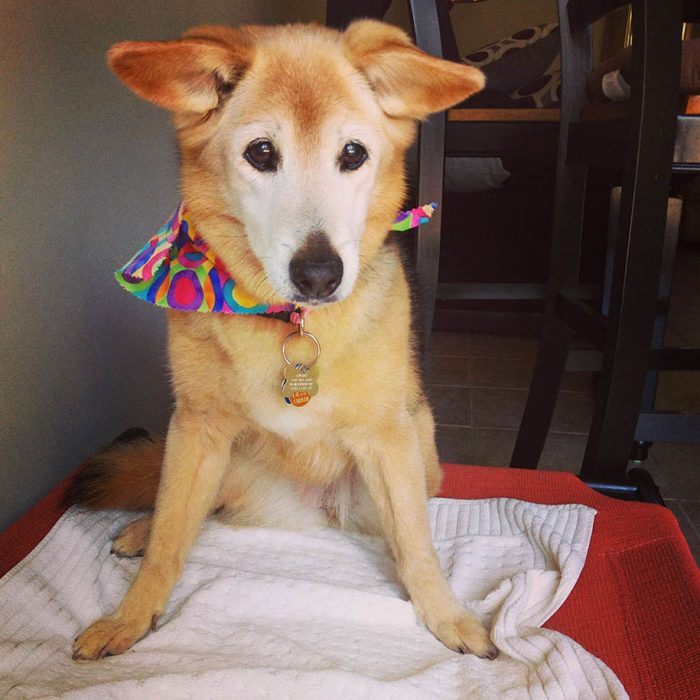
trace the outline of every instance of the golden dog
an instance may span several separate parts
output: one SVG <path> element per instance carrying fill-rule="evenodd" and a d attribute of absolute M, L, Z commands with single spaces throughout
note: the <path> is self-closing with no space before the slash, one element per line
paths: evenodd
<path fill-rule="evenodd" d="M 430 537 L 425 501 L 438 490 L 441 480 L 431 412 L 422 389 L 411 330 L 410 292 L 397 248 L 387 234 L 405 195 L 404 155 L 415 136 L 417 120 L 453 105 L 483 87 L 484 79 L 477 69 L 431 57 L 417 49 L 401 29 L 365 19 L 340 32 L 313 25 L 274 27 L 199 27 L 174 42 L 122 42 L 109 51 L 109 64 L 120 79 L 138 95 L 173 112 L 180 152 L 183 198 L 198 231 L 246 296 L 268 304 L 296 304 L 309 310 L 305 328 L 322 344 L 318 394 L 303 408 L 286 403 L 279 388 L 284 363 L 279 349 L 293 327 L 279 319 L 262 316 L 169 311 L 169 354 L 176 404 L 165 442 L 142 436 L 113 445 L 94 457 L 70 490 L 72 500 L 94 508 L 117 507 L 154 511 L 126 527 L 114 542 L 114 552 L 128 557 L 145 553 L 138 573 L 118 610 L 88 627 L 75 641 L 74 659 L 93 659 L 124 652 L 156 625 L 203 521 L 211 514 L 234 526 L 302 528 L 330 525 L 386 535 L 399 575 L 423 624 L 450 649 L 492 658 L 497 654 L 484 627 L 461 607 L 443 576 Z M 296 363 L 311 362 L 316 351 L 311 343 L 295 340 L 289 350 Z"/>

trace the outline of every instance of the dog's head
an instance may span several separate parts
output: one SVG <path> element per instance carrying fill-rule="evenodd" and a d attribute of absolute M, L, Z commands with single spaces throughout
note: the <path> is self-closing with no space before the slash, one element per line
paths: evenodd
<path fill-rule="evenodd" d="M 484 77 L 477 69 L 431 57 L 417 49 L 398 27 L 363 19 L 341 33 L 313 25 L 238 28 L 202 27 L 191 30 L 181 40 L 161 42 L 123 42 L 112 47 L 107 58 L 117 76 L 138 95 L 174 112 L 182 161 L 182 195 L 210 245 L 246 293 L 268 303 L 296 302 L 307 306 L 344 299 L 350 294 L 360 273 L 380 248 L 404 197 L 404 154 L 414 137 L 416 121 L 459 102 L 483 87 Z"/>

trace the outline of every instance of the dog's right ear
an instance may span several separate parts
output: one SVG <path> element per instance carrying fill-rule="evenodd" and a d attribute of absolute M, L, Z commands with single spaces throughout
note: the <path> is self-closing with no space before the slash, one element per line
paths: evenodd
<path fill-rule="evenodd" d="M 251 50 L 248 42 L 230 43 L 217 37 L 191 36 L 179 40 L 158 42 L 123 42 L 115 45 L 108 51 L 108 64 L 114 72 L 130 89 L 143 98 L 175 112 L 204 113 L 217 107 L 224 98 L 229 95 L 251 61 Z"/>

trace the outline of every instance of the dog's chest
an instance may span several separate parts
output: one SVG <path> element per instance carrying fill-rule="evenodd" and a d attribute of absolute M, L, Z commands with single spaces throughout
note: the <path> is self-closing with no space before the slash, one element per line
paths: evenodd
<path fill-rule="evenodd" d="M 333 390 L 328 382 L 324 387 L 323 361 L 317 368 L 319 389 L 305 405 L 297 406 L 286 401 L 283 386 L 286 364 L 281 351 L 284 335 L 255 333 L 245 337 L 231 338 L 228 345 L 231 363 L 226 382 L 226 392 L 243 403 L 250 419 L 261 428 L 286 438 L 294 438 L 309 430 L 318 430 L 325 421 L 334 402 L 331 396 Z"/>
<path fill-rule="evenodd" d="M 264 397 L 262 395 L 250 408 L 250 417 L 259 427 L 288 439 L 297 438 L 304 433 L 311 430 L 319 430 L 328 410 L 327 400 L 322 396 L 314 396 L 310 402 L 303 406 L 296 406 L 288 404 L 284 401 L 281 390 L 274 390 Z"/>

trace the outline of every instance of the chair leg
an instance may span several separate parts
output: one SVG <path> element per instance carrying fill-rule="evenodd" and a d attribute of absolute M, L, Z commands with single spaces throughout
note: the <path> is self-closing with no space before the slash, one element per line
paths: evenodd
<path fill-rule="evenodd" d="M 586 168 L 566 163 L 567 141 L 567 130 L 565 126 L 576 119 L 587 100 L 585 78 L 591 71 L 591 35 L 588 29 L 569 46 L 568 52 L 562 51 L 562 80 L 567 87 L 562 96 L 560 137 L 554 214 L 546 313 L 535 368 L 525 409 L 511 459 L 511 467 L 537 469 L 556 404 L 562 375 L 566 364 L 571 330 L 557 314 L 558 297 L 576 298 L 581 248 L 584 203 L 586 188 Z M 564 34 L 570 33 L 567 6 L 562 0 L 559 4 L 560 31 Z"/>
<path fill-rule="evenodd" d="M 630 235 L 636 221 L 652 221 L 657 218 L 652 200 L 637 193 L 634 208 L 627 222 L 628 233 L 623 238 L 622 251 L 626 256 L 616 254 L 615 262 L 617 283 L 614 291 L 608 335 L 599 382 L 596 403 L 580 477 L 587 481 L 623 482 L 625 478 L 640 408 L 643 402 L 654 405 L 657 373 L 648 373 L 649 350 L 653 341 L 662 343 L 666 317 L 655 313 L 658 302 L 661 261 L 667 257 L 663 236 L 657 236 L 653 230 L 646 231 L 646 236 Z M 664 213 L 663 200 L 657 209 Z M 663 230 L 663 220 L 656 225 Z M 637 223 L 638 234 L 642 224 Z"/>
<path fill-rule="evenodd" d="M 420 293 L 421 330 L 425 347 L 427 348 L 433 324 L 438 278 L 442 208 L 438 207 L 428 223 L 418 228 L 415 262 Z M 446 115 L 442 113 L 433 115 L 420 124 L 418 147 L 419 188 L 419 205 L 431 202 L 442 203 L 444 174 Z M 434 56 L 444 57 L 443 36 L 442 26 L 445 22 L 445 12 L 448 6 L 432 2 L 413 2 L 409 3 L 410 16 L 417 44 Z M 426 363 L 430 355 L 426 351 L 424 355 Z"/>
<path fill-rule="evenodd" d="M 659 285 L 658 303 L 651 348 L 655 350 L 663 348 L 664 344 L 673 272 L 680 228 L 680 221 L 682 209 L 682 200 L 677 198 L 669 198 L 668 202 L 663 254 L 661 264 L 661 273 Z M 652 413 L 655 409 L 656 399 L 659 375 L 659 371 L 649 371 L 646 377 L 642 398 L 640 413 Z M 649 450 L 654 443 L 643 440 L 634 440 L 631 458 L 633 462 L 639 464 L 647 458 Z"/>
<path fill-rule="evenodd" d="M 616 483 L 624 481 L 647 377 L 647 371 L 657 297 L 661 240 L 657 250 L 653 250 L 653 234 L 643 241 L 630 239 L 628 234 L 624 251 L 629 253 L 624 261 L 616 254 L 616 275 L 619 281 L 613 294 L 613 308 L 598 386 L 596 403 L 580 477 L 587 481 Z"/>
<path fill-rule="evenodd" d="M 428 223 L 419 227 L 416 242 L 416 270 L 420 293 L 421 330 L 424 341 L 424 347 L 428 346 L 433 323 L 438 280 L 442 208 L 438 207 Z M 421 124 L 419 142 L 419 203 L 440 202 L 442 198 L 444 173 L 445 135 L 445 113 L 433 115 Z"/>
<path fill-rule="evenodd" d="M 620 200 L 621 194 L 621 187 L 617 186 L 612 188 L 610 196 L 608 224 L 606 243 L 603 282 L 601 309 L 603 317 L 608 317 L 610 312 L 612 281 L 614 258 L 615 241 L 618 225 Z"/>
<path fill-rule="evenodd" d="M 663 348 L 664 344 L 674 265 L 680 228 L 680 222 L 682 210 L 682 200 L 678 198 L 669 198 L 668 202 L 658 295 L 658 302 L 651 347 L 655 350 Z M 640 412 L 654 412 L 659 371 L 652 371 L 647 374 Z"/>
<path fill-rule="evenodd" d="M 651 346 L 652 350 L 662 349 L 664 343 L 674 266 L 679 234 L 682 209 L 682 200 L 678 198 L 668 198 L 666 221 L 658 295 L 658 300 Z M 659 375 L 658 371 L 649 371 L 646 376 L 642 398 L 640 413 L 654 412 Z M 608 317 L 610 310 L 610 300 L 612 280 L 613 250 L 609 240 L 615 236 L 609 235 L 603 298 L 603 314 Z M 640 463 L 647 458 L 649 450 L 653 443 L 643 440 L 634 440 L 630 458 L 633 462 Z M 617 229 L 621 188 L 613 188 L 611 196 L 610 233 Z"/>
<path fill-rule="evenodd" d="M 537 468 L 551 422 L 557 400 L 562 374 L 564 370 L 568 353 L 568 347 L 571 333 L 568 327 L 553 315 L 547 318 L 544 326 L 529 394 L 510 463 L 510 467 L 533 469 Z"/>
<path fill-rule="evenodd" d="M 643 85 L 645 89 L 633 88 L 630 111 L 637 115 L 630 124 L 615 254 L 610 316 L 596 403 L 581 473 L 585 481 L 624 482 L 644 389 L 656 312 L 664 240 L 669 181 L 674 148 L 677 114 L 678 77 L 680 73 L 680 44 L 681 0 L 671 0 L 662 4 L 638 0 L 633 6 L 634 61 L 639 72 L 636 85 Z M 639 60 L 639 56 L 661 56 L 663 61 Z"/>
<path fill-rule="evenodd" d="M 624 481 L 635 431 L 645 381 L 649 347 L 652 323 L 645 324 L 645 313 L 623 309 L 619 315 L 618 328 L 611 327 L 603 356 L 603 366 L 599 377 L 595 407 L 580 476 L 584 481 L 620 483 Z M 638 297 L 647 296 L 641 282 L 637 292 Z"/>

